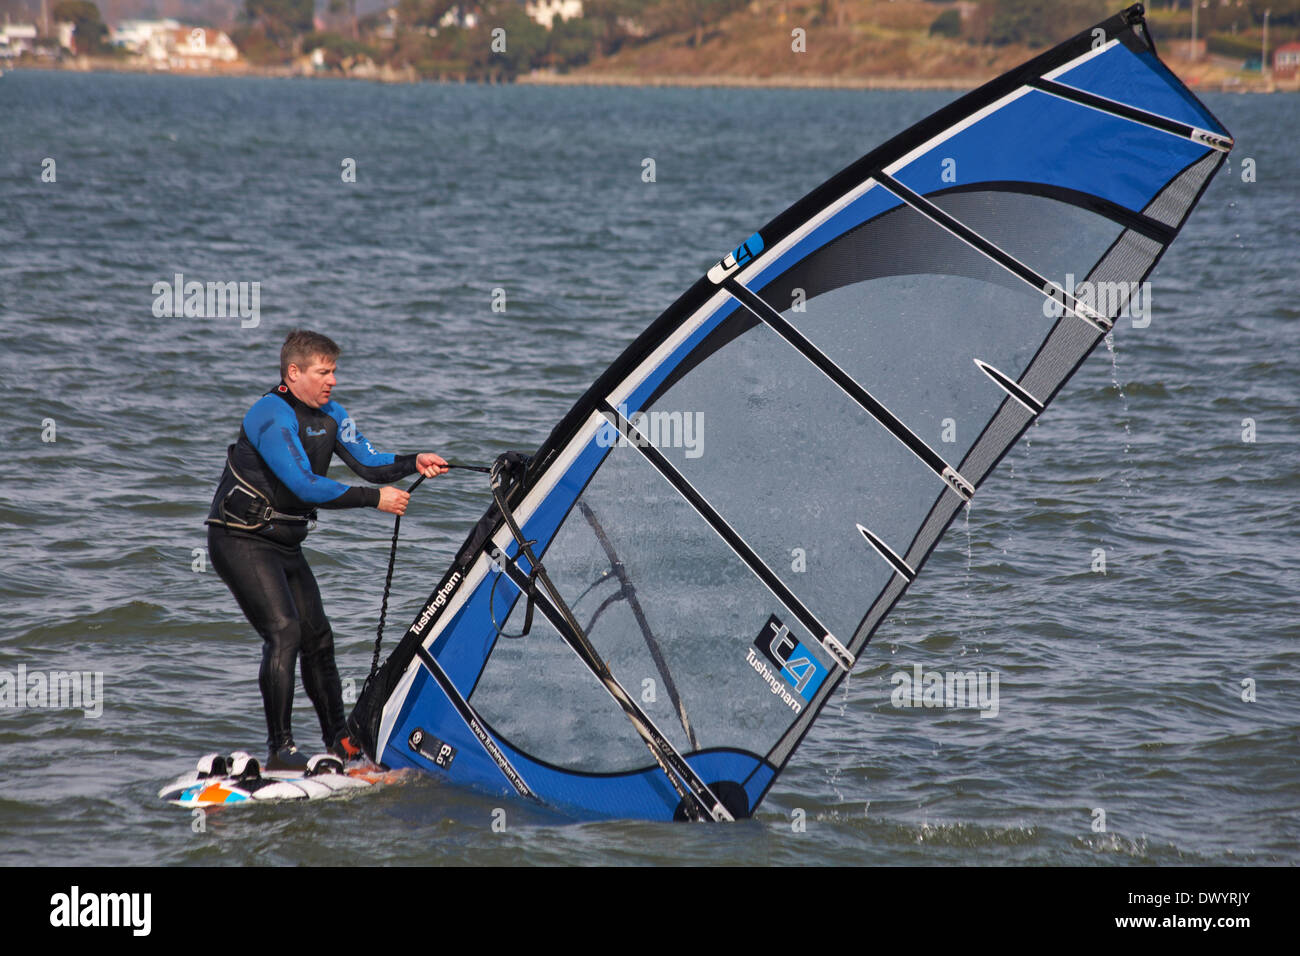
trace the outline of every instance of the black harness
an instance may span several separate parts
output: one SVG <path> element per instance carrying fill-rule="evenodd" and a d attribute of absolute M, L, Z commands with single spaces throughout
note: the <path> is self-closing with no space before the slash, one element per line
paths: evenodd
<path fill-rule="evenodd" d="M 307 525 L 309 530 L 314 529 L 318 513 L 314 509 L 306 516 L 281 512 L 274 509 L 268 496 L 242 476 L 233 465 L 231 445 L 227 457 L 227 467 L 236 483 L 219 502 L 219 518 L 208 518 L 204 523 L 222 526 L 235 530 L 252 532 L 260 530 L 274 523 Z"/>

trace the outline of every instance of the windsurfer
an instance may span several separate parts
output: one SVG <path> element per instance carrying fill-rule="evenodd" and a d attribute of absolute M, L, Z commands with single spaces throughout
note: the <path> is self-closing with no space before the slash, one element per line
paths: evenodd
<path fill-rule="evenodd" d="M 301 652 L 303 683 L 317 713 L 326 747 L 344 759 L 359 752 L 347 737 L 340 682 L 334 658 L 332 630 L 323 609 L 317 583 L 300 547 L 320 509 L 374 507 L 389 514 L 404 515 L 410 494 L 395 487 L 346 486 L 325 476 L 335 453 L 359 476 L 374 483 L 396 481 L 417 471 L 429 478 L 447 472 L 447 463 L 435 453 L 396 455 L 377 453 L 331 395 L 340 348 L 326 335 L 298 329 L 288 335 L 281 351 L 281 382 L 258 400 L 244 417 L 237 442 L 229 446 L 226 463 L 208 517 L 208 550 L 213 565 L 264 642 L 259 679 L 268 730 L 268 769 L 303 769 L 308 761 L 294 743 L 291 727 L 295 664 Z"/>

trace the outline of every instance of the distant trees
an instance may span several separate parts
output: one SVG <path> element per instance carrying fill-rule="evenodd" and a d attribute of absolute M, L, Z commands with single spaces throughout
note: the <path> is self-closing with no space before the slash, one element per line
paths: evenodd
<path fill-rule="evenodd" d="M 511 76 L 527 72 L 543 64 L 549 42 L 549 32 L 529 17 L 518 3 L 506 2 L 494 4 L 483 10 L 483 18 L 478 28 L 481 36 L 474 57 L 477 66 L 492 77 Z M 504 34 L 495 33 L 499 28 Z M 499 36 L 501 43 L 495 42 Z"/>
<path fill-rule="evenodd" d="M 347 12 L 349 21 L 351 36 L 355 41 L 358 37 L 358 22 L 356 12 L 356 0 L 329 0 L 328 8 L 330 13 L 335 15 Z"/>
<path fill-rule="evenodd" d="M 995 45 L 1019 43 L 1030 46 L 1048 46 L 1064 39 L 1106 17 L 1114 4 L 1105 0 L 992 0 L 992 14 L 989 20 L 987 41 Z"/>
<path fill-rule="evenodd" d="M 314 0 L 245 0 L 245 7 L 242 18 L 260 32 L 265 39 L 283 51 L 295 50 L 300 44 L 301 37 L 313 29 Z"/>
<path fill-rule="evenodd" d="M 930 35 L 935 36 L 957 37 L 961 35 L 962 29 L 961 13 L 955 8 L 945 10 L 938 15 L 929 28 Z"/>
<path fill-rule="evenodd" d="M 594 45 L 593 52 L 602 55 L 609 55 L 615 52 L 633 37 L 632 28 L 647 6 L 646 0 L 584 0 L 584 21 L 590 27 Z"/>
<path fill-rule="evenodd" d="M 460 4 L 455 0 L 399 0 L 397 7 L 399 23 L 421 27 L 437 27 L 443 18 Z"/>
<path fill-rule="evenodd" d="M 576 18 L 566 21 L 556 19 L 551 32 L 549 45 L 546 56 L 546 64 L 553 68 L 559 68 L 582 65 L 589 61 L 597 46 L 596 25 L 584 18 Z"/>
<path fill-rule="evenodd" d="M 1287 24 L 1293 26 L 1300 26 L 1300 0 L 1250 0 L 1248 5 L 1256 24 L 1262 23 L 1265 10 L 1270 11 L 1270 24 Z"/>
<path fill-rule="evenodd" d="M 74 42 L 77 53 L 83 55 L 100 55 L 111 52 L 111 46 L 107 41 L 108 29 L 102 20 L 97 5 L 89 0 L 59 0 L 51 10 L 54 21 L 72 22 L 75 26 Z"/>
<path fill-rule="evenodd" d="M 323 57 L 325 65 L 333 68 L 341 66 L 346 60 L 364 57 L 375 59 L 375 51 L 360 41 L 331 32 L 314 32 L 305 35 L 302 42 L 302 53 L 310 53 L 319 48 L 323 50 Z"/>
<path fill-rule="evenodd" d="M 583 17 L 565 21 L 556 16 L 549 30 L 528 17 L 520 0 L 395 0 L 392 34 L 379 32 L 390 20 L 382 12 L 356 18 L 356 0 L 325 0 L 325 7 L 336 16 L 343 14 L 350 20 L 352 39 L 377 60 L 401 67 L 412 67 L 421 75 L 503 80 L 542 67 L 562 70 L 614 52 L 628 43 L 643 42 L 668 34 L 685 34 L 693 45 L 702 45 L 713 25 L 751 0 L 585 0 Z M 325 48 L 327 64 L 346 56 L 351 47 L 312 33 L 314 0 L 245 0 L 240 26 L 231 32 L 231 38 L 250 61 L 264 64 L 287 61 L 291 56 L 320 47 Z"/>
<path fill-rule="evenodd" d="M 654 3 L 645 6 L 643 13 L 651 34 L 661 35 L 665 33 L 690 32 L 692 45 L 698 47 L 703 43 L 707 27 L 747 4 L 748 0 L 659 0 Z"/>

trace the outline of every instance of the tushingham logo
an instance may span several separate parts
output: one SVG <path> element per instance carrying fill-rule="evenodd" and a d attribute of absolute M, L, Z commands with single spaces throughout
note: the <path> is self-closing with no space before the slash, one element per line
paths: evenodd
<path fill-rule="evenodd" d="M 755 644 L 770 661 L 778 667 L 782 676 L 795 685 L 795 690 L 806 700 L 811 700 L 828 672 L 828 668 L 820 663 L 812 653 L 791 634 L 790 630 L 773 615 L 755 640 Z"/>
<path fill-rule="evenodd" d="M 410 630 L 417 635 L 421 634 L 429 623 L 446 604 L 449 598 L 463 578 L 459 571 L 454 571 L 445 585 L 438 590 L 417 621 Z"/>
<path fill-rule="evenodd" d="M 784 679 L 804 701 L 811 701 L 829 671 L 773 614 L 754 641 L 754 646 L 776 669 L 774 673 L 752 648 L 747 651 L 747 662 L 768 684 L 770 689 L 798 714 L 803 706 L 780 679 Z"/>
<path fill-rule="evenodd" d="M 310 426 L 306 426 L 306 435 L 309 437 L 317 437 L 325 435 L 327 430 L 323 427 L 318 431 L 313 431 Z"/>
<path fill-rule="evenodd" d="M 759 657 L 751 646 L 747 651 L 747 662 L 767 684 L 773 694 L 778 696 L 781 700 L 797 714 L 801 712 L 803 706 Z"/>

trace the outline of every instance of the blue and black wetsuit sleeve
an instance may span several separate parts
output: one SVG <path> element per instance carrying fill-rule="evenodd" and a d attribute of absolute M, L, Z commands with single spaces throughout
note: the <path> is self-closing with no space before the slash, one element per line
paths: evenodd
<path fill-rule="evenodd" d="M 244 432 L 268 467 L 292 494 L 306 504 L 328 509 L 378 506 L 380 489 L 346 485 L 314 472 L 298 434 L 298 422 L 294 411 L 282 400 L 274 396 L 265 396 L 250 409 L 243 422 Z"/>
<path fill-rule="evenodd" d="M 416 472 L 417 454 L 401 455 L 376 452 L 371 444 L 359 431 L 342 406 L 332 400 L 320 409 L 335 420 L 337 427 L 334 450 L 349 468 L 365 480 L 377 483 L 387 483 L 399 480 Z"/>

